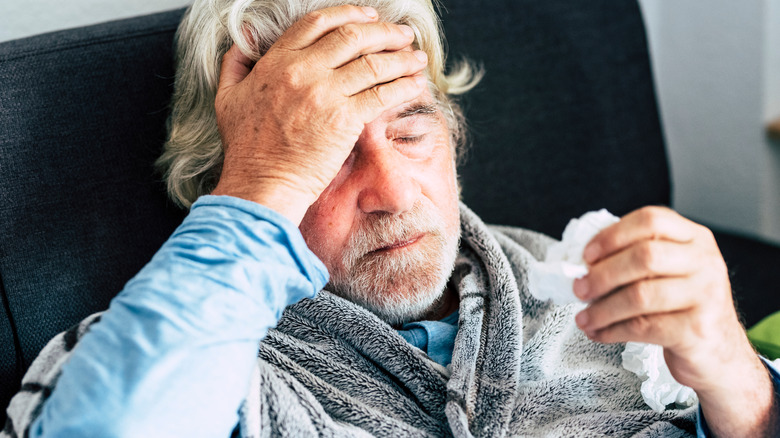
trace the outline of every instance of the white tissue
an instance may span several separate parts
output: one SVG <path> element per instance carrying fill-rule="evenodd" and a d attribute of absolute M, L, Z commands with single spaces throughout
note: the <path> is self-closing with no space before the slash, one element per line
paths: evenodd
<path fill-rule="evenodd" d="M 574 294 L 572 288 L 574 279 L 585 277 L 588 272 L 588 268 L 582 257 L 584 249 L 590 240 L 603 229 L 620 220 L 605 209 L 601 210 L 587 213 L 578 219 L 572 219 L 566 227 L 563 233 L 562 241 L 551 245 L 548 251 L 544 262 L 537 262 L 533 267 L 529 275 L 529 288 L 532 295 L 542 301 L 551 300 L 558 305 L 563 305 L 579 301 Z"/>
<path fill-rule="evenodd" d="M 573 292 L 573 280 L 587 275 L 588 268 L 582 257 L 585 246 L 603 229 L 620 220 L 605 209 L 587 213 L 578 219 L 572 219 L 564 230 L 561 242 L 551 245 L 544 261 L 535 263 L 529 272 L 529 290 L 532 296 L 542 301 L 549 300 L 558 305 L 580 302 Z M 625 369 L 634 373 L 642 380 L 640 392 L 646 404 L 658 413 L 663 412 L 667 405 L 674 403 L 680 406 L 691 406 L 697 402 L 696 394 L 691 388 L 683 386 L 674 380 L 665 362 L 662 347 L 657 345 L 628 342 L 622 355 L 622 365 Z"/>
<path fill-rule="evenodd" d="M 632 342 L 627 342 L 622 357 L 622 367 L 635 374 L 643 381 L 640 391 L 645 403 L 655 411 L 660 413 L 664 411 L 667 405 L 674 403 L 679 407 L 686 407 L 693 406 L 697 401 L 697 396 L 691 388 L 679 384 L 672 376 L 665 362 L 662 347 L 657 345 Z"/>

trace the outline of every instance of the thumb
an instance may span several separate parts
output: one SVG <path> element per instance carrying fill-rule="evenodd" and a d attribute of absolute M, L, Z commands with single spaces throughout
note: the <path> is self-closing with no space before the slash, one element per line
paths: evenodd
<path fill-rule="evenodd" d="M 219 86 L 219 90 L 226 88 L 231 87 L 239 83 L 248 76 L 252 69 L 254 62 L 240 51 L 237 45 L 234 44 L 223 56 L 220 73 Z"/>

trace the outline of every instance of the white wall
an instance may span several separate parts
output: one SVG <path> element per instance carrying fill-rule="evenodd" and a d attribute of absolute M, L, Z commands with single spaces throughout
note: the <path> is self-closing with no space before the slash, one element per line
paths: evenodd
<path fill-rule="evenodd" d="M 51 31 L 80 26 L 178 8 L 189 4 L 192 0 L 128 0 L 120 1 L 98 0 L 1 0 L 0 5 L 0 41 L 15 39 Z"/>
<path fill-rule="evenodd" d="M 769 122 L 780 118 L 780 0 L 767 0 L 765 8 L 765 19 L 763 24 L 765 33 L 764 56 L 765 61 L 763 86 L 764 110 L 764 121 Z M 766 200 L 762 214 L 762 233 L 776 241 L 780 240 L 780 142 L 767 140 L 770 170 L 767 174 L 764 183 L 764 196 Z"/>
<path fill-rule="evenodd" d="M 641 0 L 647 25 L 663 123 L 665 128 L 674 184 L 673 205 L 685 215 L 722 227 L 780 242 L 780 145 L 771 145 L 764 133 L 765 122 L 780 116 L 780 28 L 780 7 L 777 0 L 691 0 L 681 1 L 659 0 Z"/>
<path fill-rule="evenodd" d="M 674 184 L 673 205 L 685 215 L 718 226 L 780 242 L 780 144 L 770 144 L 763 132 L 765 122 L 780 116 L 780 0 L 640 0 L 647 24 L 662 118 L 665 128 Z M 61 29 L 181 7 L 191 0 L 1 0 L 0 5 L 0 41 Z"/>

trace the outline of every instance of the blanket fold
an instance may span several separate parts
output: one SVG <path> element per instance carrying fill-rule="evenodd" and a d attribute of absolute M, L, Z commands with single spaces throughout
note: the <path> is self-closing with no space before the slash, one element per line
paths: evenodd
<path fill-rule="evenodd" d="M 575 325 L 574 316 L 582 304 L 558 306 L 532 298 L 527 287 L 528 270 L 534 261 L 543 258 L 552 238 L 513 227 L 488 227 L 463 204 L 461 208 L 461 249 L 450 283 L 460 295 L 459 322 L 449 374 L 420 350 L 407 343 L 394 329 L 365 309 L 326 291 L 287 308 L 275 329 L 270 330 L 262 342 L 248 393 L 239 413 L 242 438 L 315 436 L 336 437 L 629 437 L 679 437 L 695 435 L 695 408 L 654 412 L 645 405 L 640 394 L 641 380 L 621 367 L 622 345 L 597 344 L 587 339 Z M 93 315 L 66 336 L 61 335 L 50 342 L 25 377 L 25 384 L 52 388 L 73 345 L 96 319 Z M 46 397 L 44 393 L 15 396 L 8 412 L 18 430 L 24 430 L 33 421 Z"/>
<path fill-rule="evenodd" d="M 536 300 L 528 291 L 527 274 L 534 261 L 542 258 L 552 239 L 534 232 L 510 227 L 489 227 L 465 206 L 461 206 L 462 245 L 450 283 L 460 294 L 459 330 L 456 338 L 448 380 L 422 351 L 411 346 L 392 328 L 365 309 L 323 290 L 314 300 L 305 300 L 287 309 L 279 324 L 262 343 L 258 367 L 269 373 L 281 373 L 302 384 L 307 391 L 285 392 L 284 401 L 270 409 L 282 411 L 304 400 L 319 405 L 331 427 L 325 435 L 348 436 L 357 432 L 346 424 L 378 436 L 453 436 L 457 437 L 558 436 L 690 436 L 695 434 L 695 411 L 691 409 L 656 413 L 648 409 L 640 397 L 640 380 L 619 365 L 623 344 L 609 345 L 593 343 L 578 330 L 573 317 L 582 304 L 558 306 Z M 264 403 L 275 388 L 263 387 L 259 400 L 247 399 L 247 416 L 266 408 Z M 267 432 L 269 424 L 263 424 L 260 429 Z M 246 431 L 246 437 L 260 432 Z"/>

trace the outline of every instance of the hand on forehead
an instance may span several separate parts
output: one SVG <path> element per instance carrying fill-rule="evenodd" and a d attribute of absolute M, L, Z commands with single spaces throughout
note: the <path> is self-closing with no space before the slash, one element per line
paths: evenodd
<path fill-rule="evenodd" d="M 222 174 L 215 193 L 228 194 L 246 198 L 271 207 L 298 223 L 307 209 L 335 177 L 366 126 L 388 111 L 416 99 L 426 90 L 427 80 L 423 72 L 427 64 L 426 53 L 410 49 L 415 33 L 407 26 L 379 22 L 375 10 L 351 6 L 339 6 L 310 13 L 296 23 L 254 64 L 234 46 L 224 56 L 216 102 L 217 118 L 225 156 Z"/>

